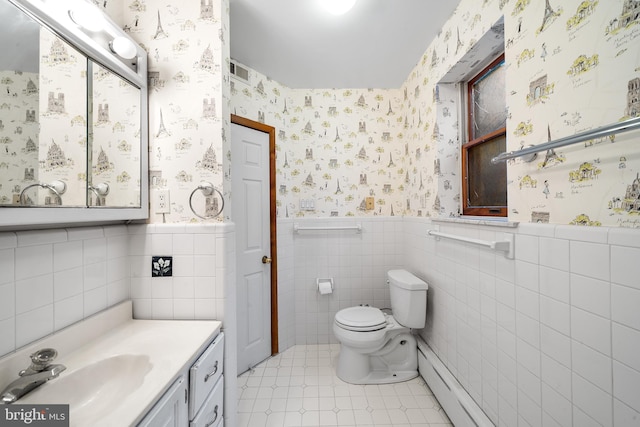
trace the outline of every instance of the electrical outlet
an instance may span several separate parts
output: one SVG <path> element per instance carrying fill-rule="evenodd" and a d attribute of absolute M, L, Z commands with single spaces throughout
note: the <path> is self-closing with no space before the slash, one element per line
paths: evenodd
<path fill-rule="evenodd" d="M 154 210 L 156 214 L 170 214 L 170 199 L 169 194 L 170 194 L 168 189 L 159 189 L 154 191 L 153 204 Z"/>

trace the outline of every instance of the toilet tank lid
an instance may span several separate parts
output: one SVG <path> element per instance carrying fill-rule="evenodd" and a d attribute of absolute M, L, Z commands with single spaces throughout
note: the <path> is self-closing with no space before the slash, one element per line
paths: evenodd
<path fill-rule="evenodd" d="M 405 270 L 390 270 L 387 274 L 388 278 L 394 285 L 404 289 L 413 290 L 428 290 L 428 284 L 422 280 L 411 273 Z"/>

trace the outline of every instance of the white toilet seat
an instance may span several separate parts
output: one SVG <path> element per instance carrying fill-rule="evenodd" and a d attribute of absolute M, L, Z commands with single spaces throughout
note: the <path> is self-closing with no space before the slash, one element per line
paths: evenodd
<path fill-rule="evenodd" d="M 386 328 L 387 322 L 385 315 L 380 309 L 373 307 L 357 306 L 355 307 L 350 307 L 339 311 L 335 316 L 335 321 L 339 327 L 350 331 L 359 332 L 370 332 L 380 330 Z"/>

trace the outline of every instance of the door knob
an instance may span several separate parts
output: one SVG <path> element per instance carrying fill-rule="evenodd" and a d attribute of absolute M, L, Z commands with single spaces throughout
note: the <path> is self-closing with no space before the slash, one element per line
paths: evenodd
<path fill-rule="evenodd" d="M 265 264 L 270 264 L 272 262 L 272 258 L 268 257 L 266 255 L 262 257 L 262 263 Z"/>

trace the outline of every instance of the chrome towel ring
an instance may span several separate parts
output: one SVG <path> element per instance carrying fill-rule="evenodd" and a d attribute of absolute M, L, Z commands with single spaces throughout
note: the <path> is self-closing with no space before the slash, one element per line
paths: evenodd
<path fill-rule="evenodd" d="M 40 182 L 28 185 L 21 192 L 19 196 L 20 205 L 24 206 L 26 205 L 26 201 L 24 197 L 27 190 L 34 187 L 38 187 L 45 188 L 49 190 L 55 194 L 60 205 L 62 204 L 62 199 L 61 195 L 65 193 L 67 188 L 65 181 L 55 180 L 50 183 L 42 183 Z"/>
<path fill-rule="evenodd" d="M 212 183 L 202 181 L 192 192 L 189 198 L 189 206 L 194 215 L 202 219 L 211 219 L 216 217 L 220 215 L 224 208 L 224 199 L 223 195 L 219 190 L 214 187 Z M 221 203 L 217 211 L 217 212 L 208 215 L 205 212 L 205 215 L 201 215 L 196 212 L 193 206 L 193 196 L 198 190 L 202 191 L 202 192 L 205 197 L 211 196 L 216 192 L 219 196 Z"/>
<path fill-rule="evenodd" d="M 96 201 L 95 206 L 103 206 L 104 202 L 103 198 L 109 194 L 110 188 L 108 183 L 100 183 L 95 185 L 88 185 L 88 190 L 92 191 L 96 197 Z"/>

